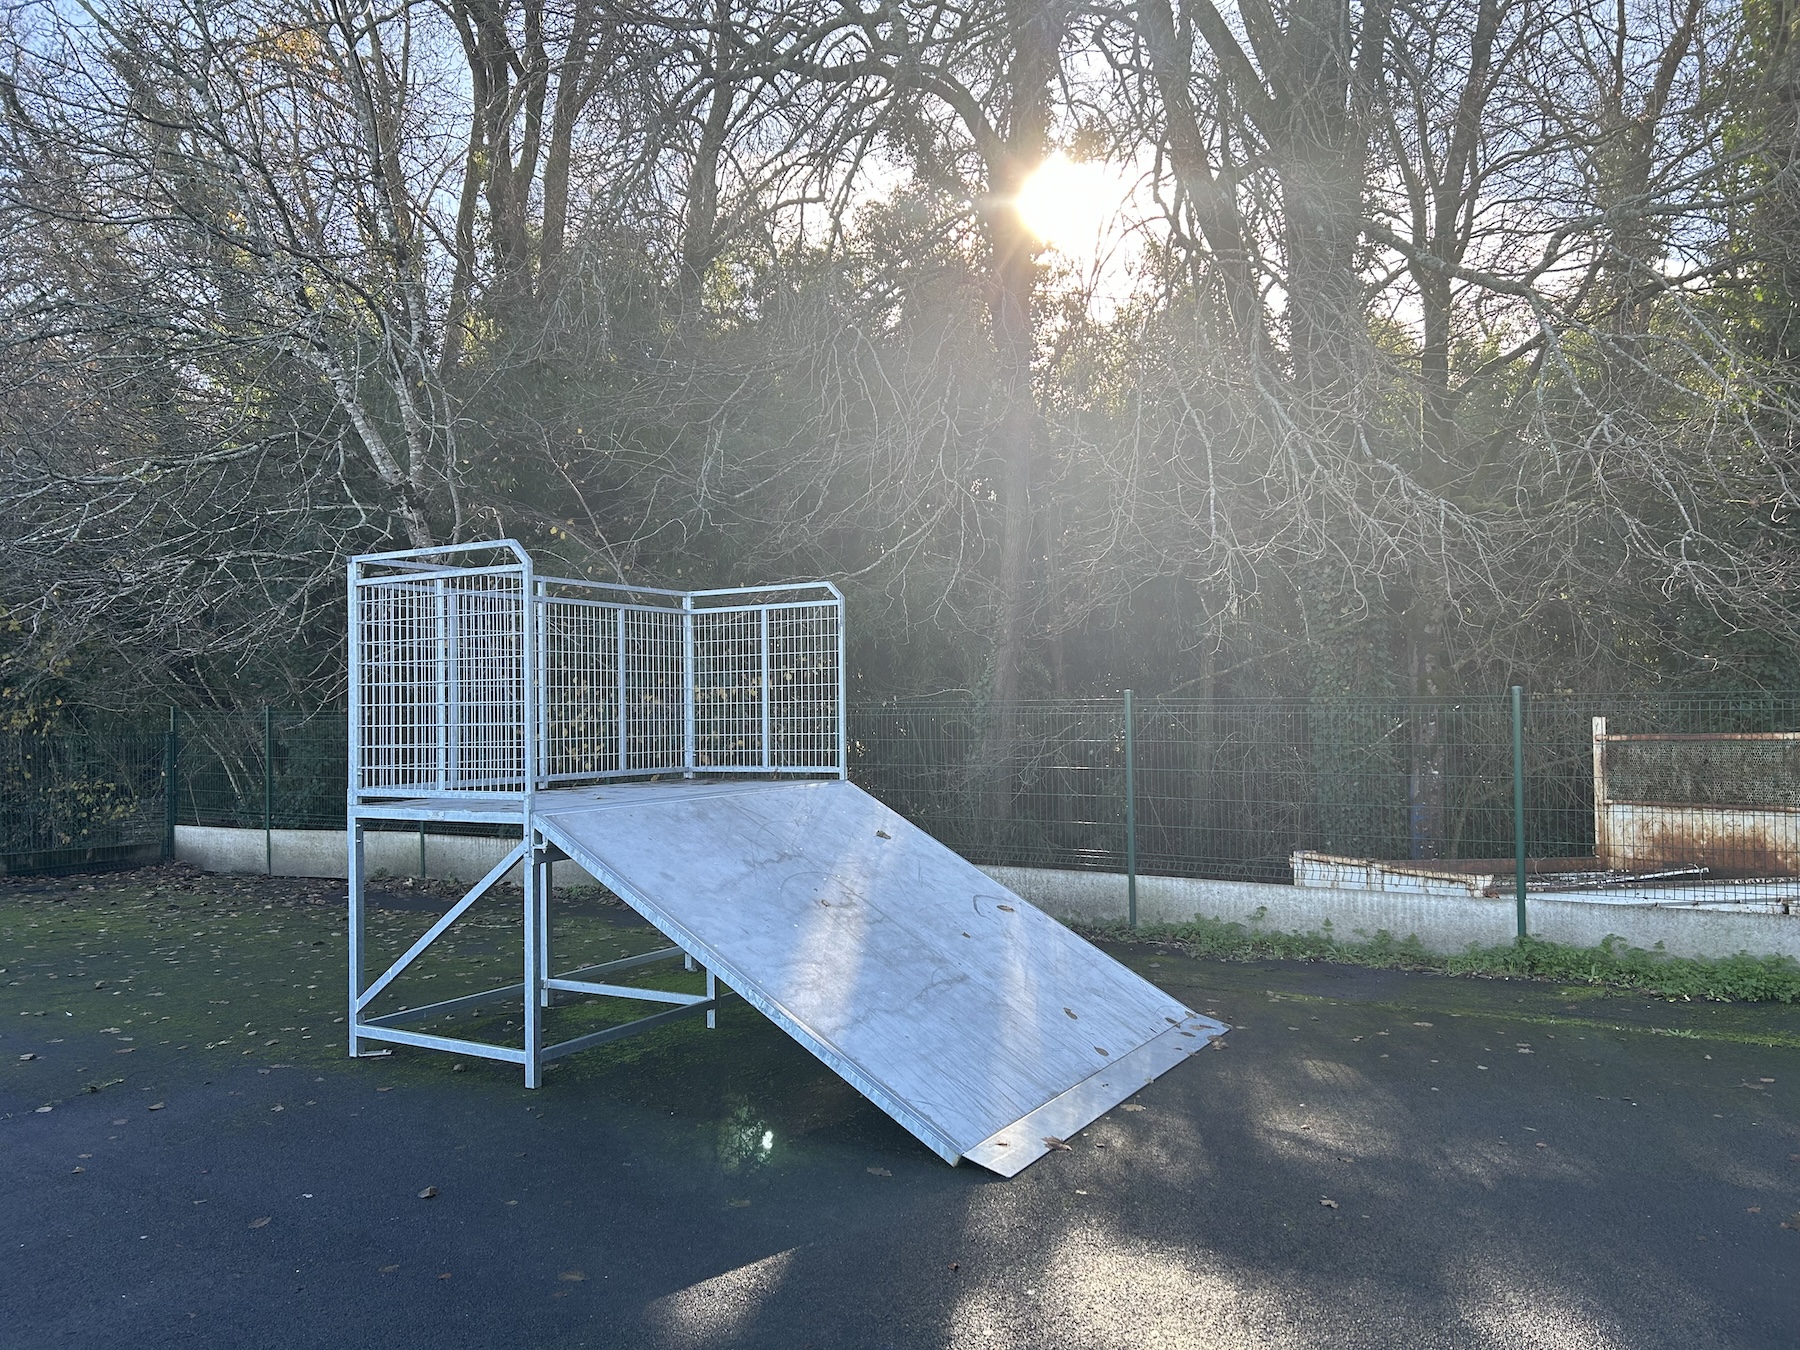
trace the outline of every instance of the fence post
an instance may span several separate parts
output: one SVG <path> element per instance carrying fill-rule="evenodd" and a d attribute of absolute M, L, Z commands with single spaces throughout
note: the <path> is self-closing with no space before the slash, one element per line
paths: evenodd
<path fill-rule="evenodd" d="M 696 762 L 696 662 L 693 599 L 691 595 L 682 595 L 683 723 L 683 778 L 695 778 Z"/>
<path fill-rule="evenodd" d="M 177 775 L 178 765 L 178 709 L 171 705 L 164 747 L 164 824 L 163 861 L 172 861 L 175 855 L 175 847 L 178 793 Z"/>
<path fill-rule="evenodd" d="M 1526 841 L 1522 701 L 1522 686 L 1514 685 L 1511 689 L 1511 715 L 1515 866 L 1516 937 L 1521 940 L 1527 937 L 1527 902 Z"/>
<path fill-rule="evenodd" d="M 263 799 L 263 822 L 265 837 L 265 856 L 266 874 L 273 877 L 272 852 L 273 747 L 272 722 L 272 709 L 266 704 L 263 710 L 263 744 L 264 766 Z"/>
<path fill-rule="evenodd" d="M 1133 690 L 1125 689 L 1123 697 L 1125 762 L 1125 803 L 1128 924 L 1134 931 L 1138 926 L 1135 788 L 1135 735 L 1133 701 Z"/>

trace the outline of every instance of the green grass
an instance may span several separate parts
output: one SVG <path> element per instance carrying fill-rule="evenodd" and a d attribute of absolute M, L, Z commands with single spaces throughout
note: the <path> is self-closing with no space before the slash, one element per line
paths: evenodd
<path fill-rule="evenodd" d="M 1113 941 L 1151 941 L 1172 943 L 1191 956 L 1240 961 L 1279 959 L 1332 962 L 1470 976 L 1542 979 L 1559 983 L 1609 986 L 1667 997 L 1735 1002 L 1800 1003 L 1800 963 L 1788 957 L 1739 955 L 1715 959 L 1676 957 L 1664 952 L 1631 947 L 1614 937 L 1590 949 L 1525 938 L 1511 945 L 1471 949 L 1451 956 L 1427 952 L 1415 938 L 1398 939 L 1383 930 L 1368 939 L 1345 940 L 1330 933 L 1298 934 L 1267 931 L 1237 923 L 1202 919 L 1186 924 L 1141 927 L 1134 931 L 1121 924 L 1082 929 L 1087 935 Z"/>

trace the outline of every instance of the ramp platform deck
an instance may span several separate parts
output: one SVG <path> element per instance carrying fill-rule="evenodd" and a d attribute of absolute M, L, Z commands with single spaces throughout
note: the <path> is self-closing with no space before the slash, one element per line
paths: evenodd
<path fill-rule="evenodd" d="M 545 794 L 534 814 L 540 833 L 603 882 L 686 952 L 949 1162 L 965 1157 L 1009 1176 L 1046 1151 L 1045 1138 L 1072 1134 L 1223 1031 L 1014 894 L 847 781 L 785 783 L 648 784 Z"/>

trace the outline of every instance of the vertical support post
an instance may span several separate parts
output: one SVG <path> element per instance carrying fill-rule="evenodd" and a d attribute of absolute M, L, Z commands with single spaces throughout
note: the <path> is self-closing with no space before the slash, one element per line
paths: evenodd
<path fill-rule="evenodd" d="M 617 729 L 618 743 L 618 769 L 622 772 L 629 771 L 627 698 L 628 692 L 627 661 L 627 621 L 628 611 L 622 604 L 615 612 L 617 625 L 616 640 Z"/>
<path fill-rule="evenodd" d="M 552 1004 L 553 992 L 548 985 L 551 969 L 550 901 L 552 877 L 552 868 L 547 847 L 541 847 L 531 855 L 540 869 L 537 912 L 538 932 L 540 953 L 538 967 L 543 985 L 540 998 L 542 1007 L 549 1008 Z"/>
<path fill-rule="evenodd" d="M 1526 839 L 1522 687 L 1514 684 L 1511 688 L 1511 718 L 1515 865 L 1516 936 L 1521 940 L 1526 939 L 1528 926 L 1527 902 Z"/>
<path fill-rule="evenodd" d="M 529 842 L 534 822 L 533 810 L 538 777 L 539 743 L 538 717 L 542 691 L 542 673 L 537 645 L 540 611 L 531 562 L 525 561 L 520 566 L 520 728 L 519 765 L 523 798 L 523 824 Z"/>
<path fill-rule="evenodd" d="M 843 596 L 833 587 L 837 633 L 836 652 L 837 674 L 837 746 L 839 779 L 848 781 L 846 632 Z"/>
<path fill-rule="evenodd" d="M 760 609 L 760 694 L 761 764 L 766 771 L 773 766 L 773 739 L 770 715 L 770 611 L 766 605 Z"/>
<path fill-rule="evenodd" d="M 1606 766 L 1607 720 L 1603 715 L 1592 718 L 1592 758 L 1595 850 L 1599 866 L 1603 871 L 1612 866 L 1612 860 L 1615 855 L 1610 838 L 1609 786 Z"/>
<path fill-rule="evenodd" d="M 428 877 L 426 850 L 426 831 L 421 821 L 418 832 L 419 866 L 418 876 L 422 880 Z"/>
<path fill-rule="evenodd" d="M 171 705 L 164 747 L 164 827 L 163 856 L 165 861 L 174 859 L 178 805 L 179 710 Z"/>
<path fill-rule="evenodd" d="M 432 581 L 434 629 L 433 660 L 434 684 L 433 715 L 436 770 L 433 776 L 437 790 L 444 791 L 450 787 L 451 739 L 451 681 L 452 639 L 449 603 L 445 580 L 440 576 Z"/>
<path fill-rule="evenodd" d="M 1136 825 L 1135 796 L 1135 755 L 1134 698 L 1132 690 L 1126 689 L 1123 698 L 1125 766 L 1125 786 L 1126 856 L 1128 919 L 1129 926 L 1134 930 L 1138 924 Z"/>
<path fill-rule="evenodd" d="M 348 626 L 347 641 L 347 831 L 347 1053 L 354 1058 L 360 1053 L 358 1005 L 364 982 L 364 896 L 366 858 L 362 820 L 357 813 L 363 774 L 362 700 L 362 647 L 361 594 L 358 584 L 359 564 L 353 559 L 347 565 Z"/>
<path fill-rule="evenodd" d="M 716 975 L 709 967 L 706 971 L 706 996 L 710 1001 L 717 998 L 717 984 Z M 716 1029 L 716 1008 L 707 1010 L 706 1017 L 706 1025 L 708 1029 Z"/>
<path fill-rule="evenodd" d="M 683 666 L 683 692 L 682 701 L 683 723 L 683 766 L 685 778 L 694 778 L 696 765 L 695 648 L 694 615 L 691 595 L 683 594 L 682 599 Z"/>
<path fill-rule="evenodd" d="M 366 853 L 363 821 L 353 815 L 349 821 L 347 870 L 348 882 L 347 944 L 348 950 L 348 1054 L 356 1058 L 360 1054 L 359 1022 L 360 1016 L 358 1005 L 364 983 L 364 946 Z"/>
<path fill-rule="evenodd" d="M 524 893 L 523 916 L 524 929 L 523 1014 L 524 1030 L 525 1084 L 528 1089 L 539 1087 L 541 1080 L 542 996 L 544 992 L 540 924 L 540 858 L 543 845 L 528 815 L 524 824 L 528 850 L 521 866 Z"/>
<path fill-rule="evenodd" d="M 273 876 L 272 851 L 273 752 L 272 709 L 266 705 L 263 710 L 263 751 L 264 771 L 263 794 L 263 824 L 265 836 L 265 859 L 266 875 Z"/>
<path fill-rule="evenodd" d="M 549 637 L 550 617 L 548 586 L 540 580 L 536 586 L 537 661 L 538 683 L 537 752 L 534 771 L 538 778 L 547 785 L 551 769 L 550 689 L 553 677 L 550 672 Z"/>

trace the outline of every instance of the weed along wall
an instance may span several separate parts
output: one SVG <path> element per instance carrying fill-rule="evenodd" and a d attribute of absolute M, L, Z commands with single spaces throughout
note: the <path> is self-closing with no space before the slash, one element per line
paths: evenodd
<path fill-rule="evenodd" d="M 1138 920 L 1142 927 L 1184 924 L 1200 919 L 1234 923 L 1268 933 L 1332 935 L 1343 941 L 1368 940 L 1383 932 L 1397 939 L 1414 938 L 1428 952 L 1452 956 L 1475 947 L 1505 946 L 1515 938 L 1515 911 L 1512 897 L 1448 896 L 1153 876 L 1138 877 Z M 1800 961 L 1800 916 L 1615 905 L 1528 898 L 1529 929 L 1534 937 L 1570 946 L 1594 948 L 1610 936 L 1636 947 L 1692 957 L 1785 956 Z M 175 857 L 205 870 L 343 879 L 347 872 L 345 834 L 334 830 L 273 830 L 177 826 Z M 1111 872 L 984 866 L 987 875 L 1066 923 L 1093 925 L 1123 923 L 1127 917 L 1126 878 Z M 367 836 L 370 874 L 475 881 L 503 856 L 510 840 L 373 830 Z M 595 885 L 594 879 L 571 862 L 555 864 L 553 886 Z"/>

